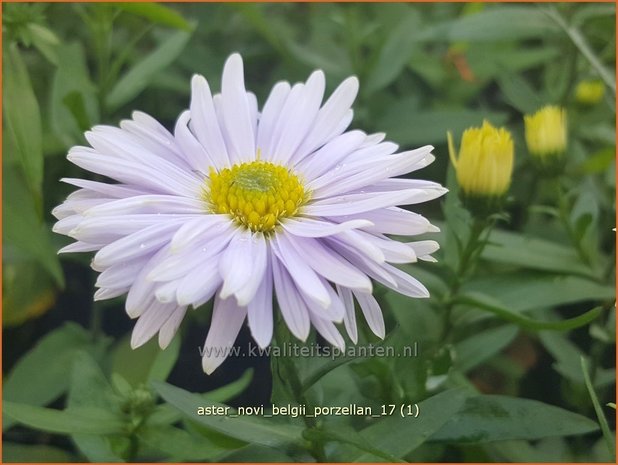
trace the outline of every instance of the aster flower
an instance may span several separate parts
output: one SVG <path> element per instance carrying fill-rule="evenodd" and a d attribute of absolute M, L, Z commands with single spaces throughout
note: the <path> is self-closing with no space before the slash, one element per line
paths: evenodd
<path fill-rule="evenodd" d="M 288 329 L 300 340 L 307 340 L 312 324 L 325 339 L 344 351 L 344 340 L 336 324 L 343 322 L 351 340 L 357 342 L 355 299 L 374 334 L 384 338 L 384 320 L 378 303 L 372 295 L 372 279 L 410 297 L 428 297 L 425 286 L 391 264 L 429 260 L 438 246 L 435 241 L 396 242 L 386 234 L 415 235 L 438 229 L 422 216 L 398 207 L 434 199 L 446 191 L 439 184 L 423 180 L 396 178 L 432 163 L 431 146 L 396 154 L 398 145 L 383 141 L 384 134 L 368 135 L 359 130 L 346 130 L 353 118 L 351 107 L 359 86 L 355 76 L 345 80 L 322 106 L 325 84 L 324 72 L 315 70 L 304 84 L 276 83 L 260 113 L 255 95 L 245 90 L 242 58 L 233 53 L 224 66 L 221 93 L 214 95 L 203 76 L 193 76 L 190 108 L 179 116 L 173 134 L 151 117 L 137 111 L 119 127 L 97 126 L 85 134 L 91 147 L 72 147 L 67 159 L 84 169 L 112 179 L 115 183 L 66 178 L 62 180 L 79 188 L 52 212 L 59 219 L 53 230 L 77 239 L 60 252 L 96 252 L 91 267 L 98 272 L 96 301 L 126 294 L 126 312 L 137 320 L 130 345 L 137 348 L 158 333 L 160 347 L 168 346 L 189 307 L 196 308 L 214 298 L 213 316 L 204 347 L 203 369 L 209 374 L 223 362 L 245 319 L 258 346 L 267 347 L 273 336 L 273 294 Z"/>

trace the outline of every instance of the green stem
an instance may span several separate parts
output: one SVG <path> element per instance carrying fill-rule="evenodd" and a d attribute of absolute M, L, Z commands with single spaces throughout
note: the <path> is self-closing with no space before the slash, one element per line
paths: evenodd
<path fill-rule="evenodd" d="M 309 402 L 305 394 L 299 373 L 295 364 L 291 357 L 285 356 L 281 356 L 273 359 L 277 366 L 282 384 L 288 392 L 290 396 L 297 404 L 308 406 Z M 322 440 L 316 436 L 310 440 L 310 447 L 309 451 L 318 462 L 327 462 L 327 458 Z M 275 342 L 283 348 L 288 339 L 285 327 L 281 319 L 276 323 L 275 330 Z M 318 426 L 316 418 L 312 417 L 302 416 L 304 422 L 307 429 L 316 430 Z"/>
<path fill-rule="evenodd" d="M 441 340 L 446 341 L 451 337 L 452 323 L 452 312 L 456 302 L 456 298 L 469 272 L 474 266 L 482 251 L 486 242 L 482 237 L 483 233 L 493 225 L 493 220 L 489 219 L 482 219 L 475 218 L 465 245 L 462 249 L 458 264 L 445 297 L 444 322 Z"/>

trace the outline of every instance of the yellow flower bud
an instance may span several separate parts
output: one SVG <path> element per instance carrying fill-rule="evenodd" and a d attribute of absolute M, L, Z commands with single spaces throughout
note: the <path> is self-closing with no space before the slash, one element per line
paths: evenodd
<path fill-rule="evenodd" d="M 488 214 L 498 210 L 511 182 L 514 158 L 514 144 L 510 133 L 505 128 L 496 128 L 485 120 L 482 126 L 469 128 L 463 133 L 458 157 L 457 158 L 451 133 L 447 133 L 450 157 L 456 172 L 457 181 L 460 187 L 461 197 L 467 207 L 477 213 Z"/>
<path fill-rule="evenodd" d="M 586 80 L 578 83 L 575 90 L 575 98 L 578 103 L 591 106 L 600 102 L 604 95 L 605 89 L 603 82 L 596 80 Z"/>
<path fill-rule="evenodd" d="M 536 165 L 546 174 L 554 175 L 561 171 L 563 163 L 563 156 L 566 150 L 567 144 L 567 123 L 566 110 L 561 107 L 548 105 L 542 108 L 534 114 L 524 116 L 525 128 L 525 136 L 528 149 Z"/>

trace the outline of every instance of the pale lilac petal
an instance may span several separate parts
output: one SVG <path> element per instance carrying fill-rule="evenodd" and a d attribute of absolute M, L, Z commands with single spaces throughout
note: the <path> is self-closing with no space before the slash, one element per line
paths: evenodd
<path fill-rule="evenodd" d="M 362 131 L 354 130 L 341 135 L 333 139 L 317 151 L 300 161 L 296 166 L 297 171 L 302 174 L 307 181 L 312 181 L 332 169 L 339 170 L 342 168 L 341 161 L 345 159 L 348 155 L 358 148 L 365 138 L 365 134 Z"/>
<path fill-rule="evenodd" d="M 254 297 L 248 305 L 248 324 L 252 335 L 259 347 L 264 348 L 270 344 L 273 333 L 273 268 L 271 264 L 270 252 L 267 257 L 267 264 L 265 273 L 263 274 L 262 281 Z"/>
<path fill-rule="evenodd" d="M 255 135 L 253 131 L 254 126 L 244 84 L 244 75 L 242 58 L 236 52 L 228 58 L 224 66 L 221 88 L 221 107 L 223 119 L 231 146 L 228 146 L 230 159 L 233 163 L 249 161 L 255 157 Z"/>
<path fill-rule="evenodd" d="M 205 210 L 204 202 L 200 199 L 194 199 L 168 195 L 160 195 L 150 194 L 130 197 L 114 200 L 88 208 L 86 212 L 84 212 L 85 216 L 114 215 L 131 214 L 154 213 L 196 214 L 203 214 Z"/>
<path fill-rule="evenodd" d="M 246 307 L 241 307 L 237 305 L 234 298 L 225 299 L 221 299 L 217 296 L 215 299 L 213 313 L 211 323 L 203 350 L 202 367 L 207 374 L 211 374 L 227 357 L 237 337 L 247 313 Z"/>
<path fill-rule="evenodd" d="M 154 225 L 137 232 L 124 237 L 104 247 L 95 255 L 93 263 L 98 267 L 105 267 L 125 261 L 132 260 L 153 253 L 159 249 L 170 240 L 172 235 L 178 229 L 178 224 L 173 222 L 168 222 Z"/>
<path fill-rule="evenodd" d="M 363 219 L 339 223 L 334 223 L 326 221 L 299 217 L 287 219 L 281 223 L 282 228 L 291 234 L 302 237 L 324 237 L 333 235 L 344 231 L 372 226 L 374 224 Z"/>
<path fill-rule="evenodd" d="M 304 300 L 309 310 L 321 318 L 324 318 L 339 323 L 343 321 L 345 312 L 345 308 L 339 296 L 332 288 L 325 279 L 320 278 L 322 282 L 330 294 L 331 302 L 329 306 L 325 308 L 318 304 L 313 300 L 301 292 Z"/>
<path fill-rule="evenodd" d="M 398 207 L 388 207 L 382 209 L 337 217 L 341 221 L 347 221 L 357 219 L 367 219 L 375 225 L 363 228 L 370 232 L 387 234 L 408 235 L 416 235 L 428 232 L 438 232 L 440 229 L 434 226 L 425 218 L 421 215 Z"/>
<path fill-rule="evenodd" d="M 131 343 L 131 348 L 135 349 L 141 346 L 150 340 L 161 328 L 172 315 L 176 309 L 176 304 L 164 304 L 159 302 L 154 298 L 149 306 L 142 314 L 139 318 L 132 332 Z"/>
<path fill-rule="evenodd" d="M 64 253 L 87 252 L 98 250 L 105 244 L 96 244 L 78 241 L 61 248 L 57 253 Z"/>
<path fill-rule="evenodd" d="M 249 280 L 253 271 L 253 243 L 251 230 L 237 230 L 234 234 L 229 244 L 222 254 L 219 263 L 219 272 L 223 281 L 223 285 L 220 294 L 221 299 L 226 299 L 241 289 Z"/>
<path fill-rule="evenodd" d="M 314 122 L 313 126 L 296 152 L 295 159 L 299 161 L 307 155 L 322 146 L 328 141 L 333 129 L 337 127 L 348 113 L 349 109 L 357 95 L 359 83 L 357 77 L 350 77 L 341 83 L 319 111 Z"/>
<path fill-rule="evenodd" d="M 224 167 L 230 165 L 230 161 L 220 126 L 220 122 L 216 113 L 210 88 L 206 79 L 199 75 L 194 75 L 191 82 L 192 92 L 190 109 L 191 117 L 191 127 L 198 140 L 217 167 Z"/>
<path fill-rule="evenodd" d="M 285 267 L 298 287 L 307 295 L 325 307 L 330 306 L 330 296 L 327 290 L 322 283 L 316 273 L 302 258 L 284 235 L 276 235 L 272 241 L 272 251 Z"/>
<path fill-rule="evenodd" d="M 419 241 L 407 243 L 414 251 L 417 256 L 420 260 L 431 261 L 435 261 L 435 259 L 430 255 L 435 252 L 439 249 L 439 245 L 436 241 L 428 240 L 423 241 Z"/>
<path fill-rule="evenodd" d="M 354 295 L 359 303 L 362 311 L 369 326 L 373 333 L 382 339 L 385 337 L 385 326 L 382 311 L 377 301 L 371 294 L 359 292 L 353 290 Z"/>
<path fill-rule="evenodd" d="M 193 244 L 196 239 L 202 239 L 216 236 L 225 237 L 233 228 L 232 224 L 228 215 L 218 215 L 211 214 L 207 215 L 201 215 L 193 218 L 185 222 L 174 235 L 171 242 L 171 246 L 173 251 L 182 249 Z"/>
<path fill-rule="evenodd" d="M 365 290 L 371 293 L 372 287 L 371 282 L 364 273 L 361 272 L 337 253 L 323 244 L 318 240 L 310 238 L 289 237 L 288 240 L 305 262 L 319 274 L 330 281 L 346 287 Z"/>
<path fill-rule="evenodd" d="M 250 239 L 251 245 L 251 258 L 252 262 L 250 268 L 249 278 L 242 287 L 234 293 L 237 299 L 239 305 L 244 306 L 249 304 L 253 299 L 257 291 L 263 280 L 264 273 L 266 273 L 268 249 L 267 242 L 262 233 L 257 233 L 252 235 Z"/>
<path fill-rule="evenodd" d="M 337 291 L 343 303 L 345 310 L 344 321 L 344 325 L 349 336 L 353 343 L 356 344 L 358 340 L 358 333 L 356 321 L 354 301 L 352 292 L 348 288 L 337 286 Z"/>
<path fill-rule="evenodd" d="M 181 307 L 177 307 L 168 320 L 164 323 L 159 332 L 159 345 L 162 349 L 166 349 L 171 342 L 179 327 L 186 313 L 187 307 Z"/>
<path fill-rule="evenodd" d="M 290 85 L 286 82 L 279 82 L 273 88 L 264 106 L 258 122 L 257 137 L 257 150 L 259 150 L 263 159 L 268 161 L 272 160 L 274 154 L 273 147 L 273 135 L 274 129 L 290 91 Z"/>
<path fill-rule="evenodd" d="M 82 188 L 91 190 L 100 194 L 104 197 L 117 198 L 122 198 L 150 193 L 149 191 L 143 189 L 139 189 L 134 186 L 130 187 L 122 184 L 109 184 L 101 182 L 81 179 L 73 178 L 61 178 L 61 181 Z"/>
<path fill-rule="evenodd" d="M 336 327 L 331 321 L 327 319 L 321 318 L 313 313 L 310 313 L 311 322 L 315 327 L 316 329 L 326 340 L 337 348 L 343 353 L 345 350 L 345 341 Z"/>
<path fill-rule="evenodd" d="M 128 292 L 129 288 L 128 287 L 124 288 L 102 288 L 97 290 L 94 294 L 94 301 L 98 301 L 111 299 L 122 295 Z"/>
<path fill-rule="evenodd" d="M 143 257 L 135 260 L 127 261 L 123 261 L 117 264 L 113 265 L 106 269 L 99 275 L 95 284 L 96 287 L 115 288 L 122 288 L 130 286 L 134 280 L 136 275 L 144 266 L 149 259 L 149 257 Z"/>
<path fill-rule="evenodd" d="M 218 271 L 221 256 L 218 254 L 206 259 L 191 272 L 179 280 L 180 281 L 176 292 L 176 298 L 179 305 L 192 305 L 196 309 L 201 302 L 210 300 L 219 288 L 222 281 Z"/>
<path fill-rule="evenodd" d="M 308 308 L 301 296 L 284 265 L 273 255 L 272 260 L 274 285 L 280 310 L 286 324 L 290 330 L 296 337 L 302 341 L 306 340 L 309 334 L 310 328 L 310 320 Z"/>
<path fill-rule="evenodd" d="M 322 71 L 314 71 L 304 85 L 298 84 L 293 87 L 282 109 L 274 131 L 273 155 L 272 159 L 276 162 L 284 164 L 291 160 L 296 150 L 304 139 L 312 125 L 318 112 L 323 97 L 325 85 L 325 78 Z"/>
<path fill-rule="evenodd" d="M 208 176 L 210 167 L 217 166 L 209 153 L 192 132 L 189 127 L 189 122 L 192 114 L 188 111 L 184 111 L 179 117 L 176 123 L 174 131 L 176 140 L 184 155 L 190 167 L 190 169 L 204 177 Z"/>

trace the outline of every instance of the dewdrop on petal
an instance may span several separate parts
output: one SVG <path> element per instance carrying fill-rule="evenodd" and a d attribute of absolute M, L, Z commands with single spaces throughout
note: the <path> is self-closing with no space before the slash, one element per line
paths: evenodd
<path fill-rule="evenodd" d="M 52 212 L 59 219 L 53 230 L 77 240 L 60 252 L 96 252 L 91 266 L 98 272 L 96 299 L 107 299 L 126 294 L 127 315 L 137 319 L 130 344 L 137 348 L 157 334 L 162 349 L 171 342 L 189 307 L 196 308 L 214 299 L 213 315 L 203 351 L 202 365 L 205 373 L 212 373 L 224 360 L 245 320 L 259 347 L 269 346 L 273 335 L 273 299 L 275 295 L 285 324 L 298 339 L 305 341 L 312 326 L 329 342 L 343 351 L 346 345 L 340 331 L 345 326 L 351 340 L 357 342 L 356 301 L 371 330 L 380 338 L 386 336 L 382 312 L 372 293 L 374 280 L 409 297 L 429 297 L 424 285 L 391 264 L 430 260 L 439 244 L 429 240 L 402 243 L 389 239 L 386 234 L 413 236 L 438 230 L 423 216 L 398 207 L 420 203 L 440 197 L 447 191 L 436 182 L 397 177 L 423 168 L 434 160 L 431 146 L 397 153 L 398 146 L 358 130 L 346 130 L 352 119 L 351 106 L 359 89 L 356 77 L 347 78 L 324 103 L 325 75 L 315 70 L 304 84 L 277 83 L 259 112 L 256 97 L 245 89 L 242 58 L 233 53 L 224 65 L 221 92 L 213 95 L 206 79 L 197 75 L 192 78 L 190 109 L 180 114 L 172 134 L 150 116 L 136 111 L 131 120 L 122 121 L 119 128 L 99 125 L 85 134 L 90 147 L 72 147 L 67 158 L 83 169 L 113 179 L 116 183 L 67 178 L 62 180 L 79 188 Z"/>
<path fill-rule="evenodd" d="M 460 196 L 464 204 L 473 214 L 483 217 L 499 211 L 511 183 L 514 159 L 514 144 L 510 133 L 506 129 L 493 127 L 488 121 L 484 121 L 481 127 L 474 127 L 466 129 L 462 136 L 459 152 L 456 152 L 451 132 L 447 132 L 449 155 L 455 169 L 457 181 L 460 189 Z"/>

